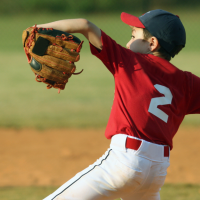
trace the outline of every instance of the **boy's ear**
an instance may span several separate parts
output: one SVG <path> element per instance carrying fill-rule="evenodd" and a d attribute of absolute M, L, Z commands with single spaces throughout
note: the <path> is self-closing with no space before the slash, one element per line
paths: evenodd
<path fill-rule="evenodd" d="M 159 49 L 160 47 L 158 40 L 156 37 L 152 36 L 153 37 L 150 37 L 148 41 L 149 41 L 150 45 L 150 51 L 153 52 Z"/>

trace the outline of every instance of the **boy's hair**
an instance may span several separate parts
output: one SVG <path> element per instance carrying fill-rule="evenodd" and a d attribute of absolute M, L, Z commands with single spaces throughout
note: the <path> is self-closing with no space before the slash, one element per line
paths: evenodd
<path fill-rule="evenodd" d="M 155 52 L 154 53 L 156 56 L 161 57 L 169 61 L 170 61 L 172 57 L 161 45 L 160 48 Z M 153 36 L 145 27 L 143 30 L 144 38 L 144 40 L 148 40 L 150 37 L 154 37 Z M 177 48 L 175 54 L 177 54 L 182 50 L 183 46 L 181 45 L 177 46 Z"/>

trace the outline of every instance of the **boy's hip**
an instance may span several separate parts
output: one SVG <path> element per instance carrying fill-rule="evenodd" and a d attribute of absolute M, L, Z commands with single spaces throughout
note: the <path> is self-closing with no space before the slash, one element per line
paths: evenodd
<path fill-rule="evenodd" d="M 164 145 L 160 145 L 149 142 L 141 139 L 123 134 L 116 134 L 118 135 L 114 135 L 111 140 L 110 148 L 114 150 L 118 150 L 120 152 L 126 152 L 130 155 L 133 155 L 141 157 L 148 159 L 152 161 L 158 162 L 162 162 L 169 161 L 170 151 L 170 150 L 169 146 Z"/>

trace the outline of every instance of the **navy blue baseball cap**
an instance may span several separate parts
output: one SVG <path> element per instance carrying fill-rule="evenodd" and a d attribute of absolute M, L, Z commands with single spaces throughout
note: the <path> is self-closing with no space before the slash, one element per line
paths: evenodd
<path fill-rule="evenodd" d="M 182 46 L 185 47 L 186 39 L 186 34 L 185 29 L 181 21 L 178 16 L 166 11 L 159 9 L 155 10 L 153 10 L 146 13 L 139 17 L 134 16 L 130 14 L 123 12 L 121 14 L 121 20 L 128 25 L 140 28 L 145 28 L 154 36 L 158 39 L 160 45 L 173 57 L 175 56 L 178 46 Z"/>

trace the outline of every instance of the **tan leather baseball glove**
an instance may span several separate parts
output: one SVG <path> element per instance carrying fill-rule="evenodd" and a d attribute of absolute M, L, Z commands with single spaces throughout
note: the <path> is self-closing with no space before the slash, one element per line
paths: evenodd
<path fill-rule="evenodd" d="M 38 82 L 42 82 L 47 84 L 47 89 L 54 88 L 58 88 L 58 94 L 62 90 L 64 90 L 65 86 L 72 74 L 80 74 L 82 71 L 78 73 L 75 73 L 76 67 L 74 63 L 75 62 L 79 61 L 80 57 L 80 49 L 81 51 L 83 41 L 71 34 L 50 28 L 39 28 L 35 25 L 34 27 L 30 27 L 23 31 L 22 38 L 23 45 L 27 58 L 32 70 L 35 75 L 35 80 Z"/>

